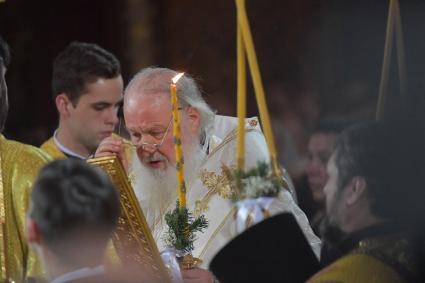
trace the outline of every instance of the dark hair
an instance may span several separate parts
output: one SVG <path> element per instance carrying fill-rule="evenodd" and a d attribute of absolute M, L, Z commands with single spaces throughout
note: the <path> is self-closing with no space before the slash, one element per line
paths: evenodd
<path fill-rule="evenodd" d="M 371 201 L 370 209 L 374 215 L 385 219 L 411 219 L 422 217 L 425 211 L 423 203 L 425 188 L 424 182 L 425 154 L 424 149 L 425 141 L 422 131 L 413 127 L 409 127 L 410 123 L 401 122 L 397 124 L 380 122 L 352 126 L 342 133 L 337 140 L 334 152 L 335 156 L 335 164 L 338 170 L 339 182 L 337 187 L 342 188 L 355 176 L 360 176 L 366 179 L 368 195 Z"/>
<path fill-rule="evenodd" d="M 116 226 L 120 212 L 118 194 L 108 175 L 99 168 L 94 167 L 81 160 L 74 159 L 55 160 L 42 169 L 34 185 L 32 193 L 32 207 L 30 216 L 37 224 L 45 245 L 61 259 L 66 262 L 74 263 L 75 244 L 82 249 L 78 253 L 90 252 L 91 256 L 102 257 L 107 242 L 110 238 L 112 232 Z M 96 238 L 96 245 L 84 244 L 85 240 L 89 241 L 91 236 Z"/>
<path fill-rule="evenodd" d="M 0 60 L 4 61 L 3 62 L 3 65 L 7 68 L 10 63 L 11 56 L 10 54 L 10 50 L 8 45 L 0 35 Z"/>
<path fill-rule="evenodd" d="M 67 95 L 74 105 L 78 103 L 78 100 L 85 91 L 86 84 L 96 81 L 99 78 L 111 79 L 121 75 L 121 70 L 120 63 L 114 55 L 97 45 L 88 43 L 76 42 L 72 42 L 58 55 L 54 61 L 53 66 L 52 84 L 53 98 L 62 93 Z"/>

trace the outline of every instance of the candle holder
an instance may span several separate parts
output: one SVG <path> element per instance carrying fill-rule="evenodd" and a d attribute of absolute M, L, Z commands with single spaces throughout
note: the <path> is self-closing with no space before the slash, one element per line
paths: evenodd
<path fill-rule="evenodd" d="M 190 253 L 183 256 L 178 258 L 178 259 L 181 269 L 189 269 L 197 267 L 201 264 L 202 264 L 202 260 L 198 258 L 192 257 L 194 256 Z"/>

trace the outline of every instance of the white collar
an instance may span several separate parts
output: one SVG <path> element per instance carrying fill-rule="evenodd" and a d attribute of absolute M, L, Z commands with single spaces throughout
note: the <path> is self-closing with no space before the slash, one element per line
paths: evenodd
<path fill-rule="evenodd" d="M 105 272 L 105 267 L 102 265 L 101 265 L 91 268 L 88 267 L 84 268 L 78 269 L 74 271 L 66 273 L 60 276 L 55 278 L 51 283 L 63 283 L 74 280 L 82 278 L 94 276 L 104 274 Z"/>
<path fill-rule="evenodd" d="M 85 160 L 86 158 L 74 152 L 60 143 L 57 137 L 57 131 L 59 130 L 55 130 L 53 137 L 54 141 L 56 145 L 61 151 L 67 155 L 71 155 L 70 156 Z"/>

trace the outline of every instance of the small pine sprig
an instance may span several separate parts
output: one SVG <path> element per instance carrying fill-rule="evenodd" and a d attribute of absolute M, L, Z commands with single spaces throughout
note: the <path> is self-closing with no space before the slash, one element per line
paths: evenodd
<path fill-rule="evenodd" d="M 276 197 L 279 193 L 286 185 L 282 177 L 272 174 L 270 164 L 262 161 L 259 161 L 256 166 L 247 171 L 237 170 L 239 169 L 233 170 L 227 169 L 226 175 L 230 177 L 233 194 L 231 200 L 236 201 L 250 198 L 267 197 Z"/>
<path fill-rule="evenodd" d="M 194 248 L 194 242 L 196 238 L 195 232 L 201 232 L 208 227 L 208 222 L 206 218 L 202 215 L 195 219 L 192 213 L 189 212 L 187 208 L 179 208 L 179 203 L 177 200 L 176 204 L 176 208 L 172 211 L 167 212 L 165 216 L 165 220 L 168 226 L 168 228 L 163 238 L 166 245 L 184 253 L 190 253 Z"/>

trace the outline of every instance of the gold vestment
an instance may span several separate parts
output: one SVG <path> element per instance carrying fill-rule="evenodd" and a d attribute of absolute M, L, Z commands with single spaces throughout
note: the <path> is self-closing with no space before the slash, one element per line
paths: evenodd
<path fill-rule="evenodd" d="M 418 282 L 414 279 L 417 274 L 418 268 L 417 264 L 413 255 L 414 251 L 414 247 L 409 239 L 402 234 L 391 234 L 364 239 L 359 242 L 355 248 L 349 253 L 323 269 L 306 282 L 309 283 L 343 282 L 348 283 L 361 283 L 365 282 L 376 283 L 397 283 Z"/>
<path fill-rule="evenodd" d="M 0 276 L 1 282 L 13 281 L 16 282 L 21 282 L 27 277 L 44 277 L 40 262 L 34 253 L 27 245 L 25 232 L 26 222 L 26 214 L 29 202 L 31 189 L 40 169 L 50 160 L 49 156 L 37 148 L 31 146 L 8 140 L 2 135 L 0 135 L 1 181 L 0 182 L 0 216 L 1 220 L 0 237 Z"/>
<path fill-rule="evenodd" d="M 54 139 L 55 138 L 51 137 L 40 146 L 40 148 L 51 156 L 55 159 L 62 159 L 67 158 L 65 154 L 58 148 L 54 141 Z"/>

